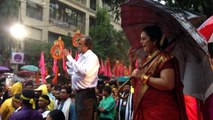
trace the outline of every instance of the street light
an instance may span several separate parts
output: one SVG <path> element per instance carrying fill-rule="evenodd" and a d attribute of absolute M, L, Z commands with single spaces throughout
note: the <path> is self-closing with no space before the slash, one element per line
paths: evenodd
<path fill-rule="evenodd" d="M 21 24 L 18 23 L 16 24 L 10 28 L 10 32 L 13 37 L 17 39 L 22 40 L 27 34 L 25 26 Z"/>
<path fill-rule="evenodd" d="M 14 39 L 13 38 L 13 43 L 14 45 L 9 47 L 11 47 L 11 68 L 13 68 L 16 72 L 18 69 L 19 64 L 24 64 L 24 51 L 23 53 L 24 49 L 23 50 L 24 46 L 24 42 L 23 41 L 27 34 L 26 28 L 25 27 L 22 23 L 21 8 L 21 3 L 25 1 L 18 0 L 19 4 L 18 5 L 19 10 L 18 13 L 18 19 L 17 23 L 10 27 L 9 30 L 9 31 L 11 35 Z"/>

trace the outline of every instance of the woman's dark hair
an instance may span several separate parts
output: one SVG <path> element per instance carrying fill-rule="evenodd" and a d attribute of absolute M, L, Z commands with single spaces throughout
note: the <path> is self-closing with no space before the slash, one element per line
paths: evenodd
<path fill-rule="evenodd" d="M 64 113 L 60 110 L 53 110 L 48 113 L 48 114 L 51 118 L 53 120 L 65 120 L 65 118 Z"/>
<path fill-rule="evenodd" d="M 109 94 L 113 93 L 112 92 L 112 88 L 110 86 L 106 86 L 102 89 L 105 91 Z"/>
<path fill-rule="evenodd" d="M 88 49 L 92 49 L 93 45 L 92 40 L 92 38 L 88 36 L 85 36 L 83 37 L 85 41 L 84 42 L 85 46 L 89 47 L 88 48 Z"/>
<path fill-rule="evenodd" d="M 145 27 L 142 31 L 146 32 L 146 33 L 150 38 L 150 40 L 155 41 L 156 41 L 156 45 L 159 49 L 160 48 L 164 49 L 165 44 L 168 44 L 168 40 L 166 39 L 163 40 L 163 43 L 161 43 L 162 41 L 161 40 L 163 36 L 163 33 L 160 27 L 158 26 L 149 26 Z"/>
<path fill-rule="evenodd" d="M 48 106 L 50 104 L 50 100 L 48 96 L 46 95 L 42 95 L 39 97 L 41 97 L 48 101 Z"/>

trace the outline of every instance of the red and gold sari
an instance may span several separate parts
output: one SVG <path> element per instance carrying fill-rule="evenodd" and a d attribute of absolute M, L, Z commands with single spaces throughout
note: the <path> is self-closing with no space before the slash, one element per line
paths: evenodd
<path fill-rule="evenodd" d="M 142 64 L 147 64 L 141 68 L 139 67 L 143 74 L 149 75 L 152 77 L 160 78 L 160 73 L 163 69 L 172 68 L 175 70 L 175 86 L 174 90 L 170 91 L 163 91 L 155 88 L 146 84 L 141 84 L 143 83 L 138 80 L 134 80 L 133 83 L 134 89 L 135 87 L 134 94 L 134 117 L 133 115 L 134 120 L 187 120 L 186 112 L 185 111 L 183 95 L 182 90 L 183 90 L 183 86 L 180 79 L 178 62 L 177 62 L 176 58 L 169 54 L 170 53 L 162 52 L 158 52 L 154 57 L 153 55 L 151 59 L 147 57 L 144 61 L 143 59 Z"/>

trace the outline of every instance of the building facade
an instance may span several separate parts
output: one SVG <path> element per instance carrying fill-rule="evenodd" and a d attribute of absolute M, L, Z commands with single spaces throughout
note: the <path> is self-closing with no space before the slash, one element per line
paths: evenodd
<path fill-rule="evenodd" d="M 98 7 L 103 7 L 104 4 L 103 4 L 101 0 L 25 0 L 20 4 L 21 10 L 20 17 L 22 24 L 24 24 L 27 30 L 27 35 L 24 39 L 31 40 L 38 40 L 52 42 L 57 39 L 58 36 L 67 36 L 72 37 L 72 35 L 77 31 L 75 30 L 80 30 L 81 33 L 88 35 L 90 27 L 95 25 L 95 19 L 96 11 Z M 112 20 L 111 22 L 115 29 L 120 30 L 121 30 L 120 24 L 119 22 L 115 22 Z"/>

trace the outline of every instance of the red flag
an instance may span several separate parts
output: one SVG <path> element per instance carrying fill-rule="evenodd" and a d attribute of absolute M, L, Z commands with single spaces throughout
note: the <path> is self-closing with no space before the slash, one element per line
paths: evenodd
<path fill-rule="evenodd" d="M 111 78 L 112 74 L 111 70 L 110 59 L 108 57 L 106 63 L 106 68 L 105 68 L 107 72 L 107 74 L 106 75 Z"/>
<path fill-rule="evenodd" d="M 116 77 L 118 77 L 118 66 L 119 64 L 117 60 L 115 65 L 114 63 L 113 70 L 113 75 Z"/>
<path fill-rule="evenodd" d="M 118 68 L 118 78 L 120 76 L 124 76 L 124 67 L 122 63 L 119 63 Z"/>
<path fill-rule="evenodd" d="M 99 74 L 105 73 L 104 72 L 103 60 L 101 58 L 99 70 Z"/>
<path fill-rule="evenodd" d="M 57 84 L 58 78 L 58 67 L 55 74 L 55 75 L 52 81 L 53 84 Z"/>
<path fill-rule="evenodd" d="M 103 66 L 104 75 L 107 76 L 107 67 L 106 62 L 104 63 L 103 64 L 104 68 Z"/>
<path fill-rule="evenodd" d="M 101 59 L 102 72 L 105 76 L 105 66 L 103 60 Z"/>
<path fill-rule="evenodd" d="M 124 76 L 130 76 L 130 71 L 128 67 L 124 66 Z"/>
<path fill-rule="evenodd" d="M 44 57 L 44 53 L 42 50 L 40 57 L 40 61 L 39 65 L 42 78 L 42 83 L 46 83 L 45 76 L 45 62 Z"/>
<path fill-rule="evenodd" d="M 39 84 L 40 81 L 39 80 L 40 76 L 39 78 L 39 74 L 40 73 L 36 72 L 36 84 Z"/>
<path fill-rule="evenodd" d="M 108 68 L 108 75 L 111 79 L 112 76 L 112 73 L 110 65 Z"/>
<path fill-rule="evenodd" d="M 45 77 L 49 75 L 48 68 L 46 66 L 45 71 Z"/>
<path fill-rule="evenodd" d="M 54 60 L 52 69 L 54 74 L 55 73 L 57 72 L 58 65 L 57 67 L 57 60 L 55 58 Z"/>
<path fill-rule="evenodd" d="M 58 75 L 58 70 L 57 61 L 58 60 L 54 59 L 53 68 L 52 67 L 53 72 L 55 75 L 52 81 L 53 84 L 56 84 L 57 83 Z"/>

